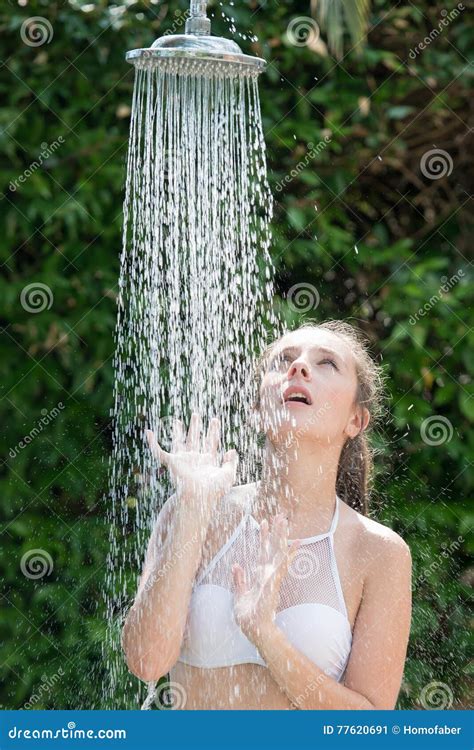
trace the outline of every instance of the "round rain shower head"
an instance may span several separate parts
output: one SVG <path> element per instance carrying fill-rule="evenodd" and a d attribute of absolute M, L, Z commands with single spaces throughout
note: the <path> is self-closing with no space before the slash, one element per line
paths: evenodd
<path fill-rule="evenodd" d="M 158 38 L 149 49 L 136 49 L 127 52 L 126 57 L 127 61 L 139 68 L 150 69 L 159 68 L 164 71 L 173 73 L 214 77 L 255 76 L 262 72 L 266 64 L 263 59 L 243 54 L 239 46 L 233 41 L 218 37 L 206 36 L 195 36 L 191 34 L 183 34 Z"/>
<path fill-rule="evenodd" d="M 257 76 L 266 66 L 265 60 L 244 54 L 236 42 L 223 38 L 210 35 L 210 22 L 206 15 L 206 2 L 202 0 L 191 0 L 190 14 L 185 24 L 185 34 L 172 35 L 160 37 L 148 48 L 131 50 L 126 53 L 126 60 L 138 68 L 147 69 L 158 69 L 171 73 L 212 77 Z"/>

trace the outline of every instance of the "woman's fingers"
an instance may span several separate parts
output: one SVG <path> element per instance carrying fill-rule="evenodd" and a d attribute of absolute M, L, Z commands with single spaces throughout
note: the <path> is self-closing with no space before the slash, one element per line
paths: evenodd
<path fill-rule="evenodd" d="M 246 589 L 245 573 L 242 567 L 235 563 L 232 567 L 232 573 L 235 586 L 237 594 L 240 595 L 245 593 Z"/>
<path fill-rule="evenodd" d="M 261 565 L 265 565 L 268 560 L 269 547 L 268 542 L 269 527 L 267 519 L 263 519 L 260 525 L 260 546 L 258 564 Z"/>
<path fill-rule="evenodd" d="M 185 450 L 185 446 L 186 436 L 183 422 L 179 419 L 175 419 L 173 423 L 172 446 L 171 453 L 176 453 L 181 452 Z"/>
<path fill-rule="evenodd" d="M 224 454 L 223 459 L 223 463 L 234 463 L 238 462 L 238 454 L 236 450 L 235 449 L 231 449 Z"/>
<path fill-rule="evenodd" d="M 161 447 L 158 443 L 154 434 L 152 430 L 145 430 L 146 437 L 152 454 L 156 459 L 162 463 L 167 464 L 170 454 L 165 451 Z"/>
<path fill-rule="evenodd" d="M 219 446 L 220 438 L 220 420 L 215 417 L 210 420 L 207 435 L 205 439 L 205 451 L 216 457 Z"/>
<path fill-rule="evenodd" d="M 279 513 L 274 517 L 269 541 L 271 554 L 272 558 L 285 556 L 287 551 L 288 531 L 288 522 L 283 513 Z"/>
<path fill-rule="evenodd" d="M 188 434 L 186 440 L 186 450 L 191 451 L 199 451 L 200 425 L 200 418 L 197 412 L 193 411 L 191 415 L 191 419 L 189 421 L 189 425 Z"/>
<path fill-rule="evenodd" d="M 228 467 L 228 470 L 231 474 L 232 478 L 232 482 L 235 483 L 237 471 L 238 463 L 238 454 L 235 449 L 231 449 L 224 454 L 222 464 L 223 467 Z"/>

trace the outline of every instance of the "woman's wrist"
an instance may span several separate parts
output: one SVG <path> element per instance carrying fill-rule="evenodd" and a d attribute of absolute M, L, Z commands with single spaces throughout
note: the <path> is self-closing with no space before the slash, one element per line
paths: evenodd
<path fill-rule="evenodd" d="M 184 484 L 178 485 L 176 492 L 177 496 L 182 503 L 189 505 L 193 505 L 197 502 L 199 503 L 204 507 L 212 506 L 218 502 L 229 491 L 218 487 L 201 487 L 197 484 Z"/>
<path fill-rule="evenodd" d="M 246 634 L 246 636 L 255 646 L 259 651 L 265 644 L 270 639 L 278 632 L 280 631 L 274 619 L 270 620 L 268 619 L 258 624 L 260 625 L 253 629 L 251 633 Z"/>

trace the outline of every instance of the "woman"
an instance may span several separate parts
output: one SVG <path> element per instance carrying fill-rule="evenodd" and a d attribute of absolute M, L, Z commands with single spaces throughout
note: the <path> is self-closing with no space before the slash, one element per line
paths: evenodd
<path fill-rule="evenodd" d="M 177 491 L 164 505 L 152 534 L 136 599 L 124 624 L 122 642 L 130 670 L 144 681 L 155 681 L 169 672 L 176 709 L 394 709 L 403 674 L 411 622 L 411 554 L 408 546 L 397 533 L 368 517 L 367 495 L 373 465 L 367 434 L 381 411 L 382 375 L 356 329 L 344 322 L 329 321 L 316 325 L 304 325 L 271 344 L 261 357 L 259 394 L 254 411 L 266 436 L 261 481 L 234 488 L 237 465 L 236 451 L 228 451 L 218 465 L 219 422 L 212 419 L 203 442 L 199 415 L 193 414 L 187 436 L 178 424 L 171 453 L 162 450 L 151 432 L 146 433 L 154 455 L 170 469 Z"/>

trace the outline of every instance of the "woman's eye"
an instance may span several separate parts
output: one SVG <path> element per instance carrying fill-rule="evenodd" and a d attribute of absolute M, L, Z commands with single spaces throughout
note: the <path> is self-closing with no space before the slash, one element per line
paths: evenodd
<path fill-rule="evenodd" d="M 320 364 L 330 363 L 333 367 L 333 368 L 337 370 L 338 369 L 336 364 L 334 360 L 330 359 L 325 359 L 320 362 Z"/>
<path fill-rule="evenodd" d="M 275 359 L 272 363 L 271 367 L 274 369 L 277 369 L 290 362 L 291 358 L 287 355 L 283 355 L 283 356 L 275 358 Z"/>

